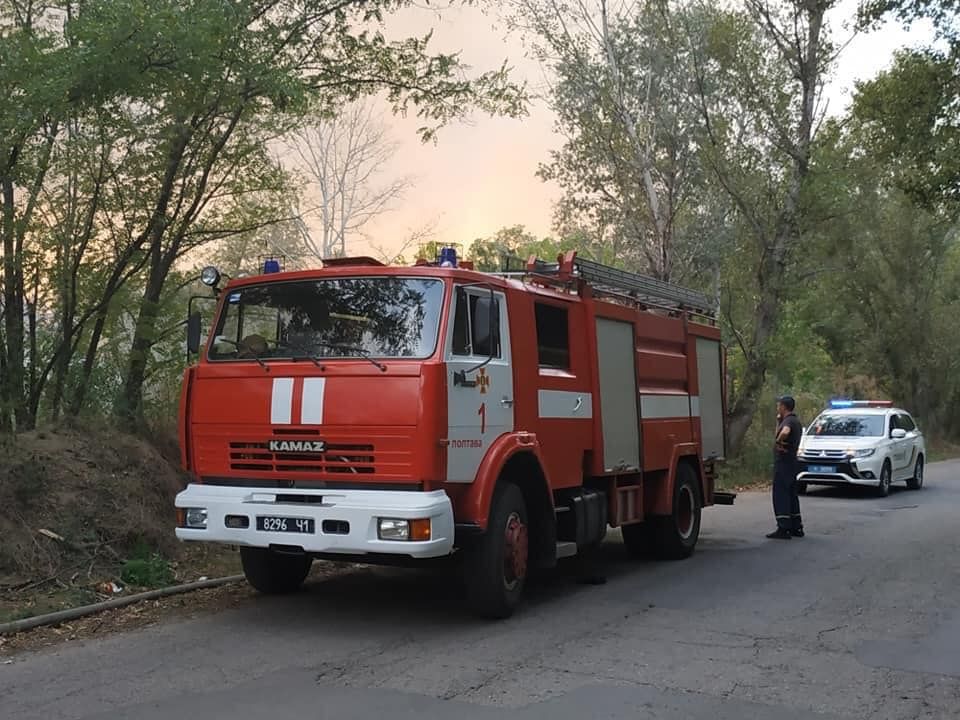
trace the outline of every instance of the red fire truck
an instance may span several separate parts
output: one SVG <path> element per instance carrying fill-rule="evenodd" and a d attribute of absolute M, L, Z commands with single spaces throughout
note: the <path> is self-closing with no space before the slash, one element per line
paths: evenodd
<path fill-rule="evenodd" d="M 725 455 L 724 355 L 711 301 L 699 293 L 566 254 L 550 264 L 532 258 L 516 272 L 480 273 L 447 248 L 436 262 L 392 268 L 368 258 L 331 260 L 318 270 L 284 272 L 270 259 L 263 275 L 233 279 L 221 289 L 218 271 L 207 267 L 201 278 L 218 292 L 218 309 L 199 361 L 185 371 L 180 406 L 181 461 L 193 480 L 176 498 L 179 539 L 238 545 L 249 584 L 264 593 L 292 592 L 302 584 L 315 558 L 371 563 L 422 562 L 442 558 L 462 569 L 468 603 L 482 616 L 506 617 L 518 606 L 529 572 L 596 550 L 610 526 L 620 528 L 627 549 L 676 560 L 691 555 L 698 540 L 702 508 L 734 499 L 715 490 L 715 465 Z M 200 353 L 200 316 L 193 312 L 188 323 L 188 348 Z"/>

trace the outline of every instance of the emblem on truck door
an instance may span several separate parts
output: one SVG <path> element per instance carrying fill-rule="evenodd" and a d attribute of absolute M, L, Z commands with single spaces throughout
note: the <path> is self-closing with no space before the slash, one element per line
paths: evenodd
<path fill-rule="evenodd" d="M 486 373 L 485 368 L 480 368 L 476 382 L 479 388 L 480 394 L 486 394 L 491 381 L 490 377 Z"/>
<path fill-rule="evenodd" d="M 270 452 L 277 452 L 314 453 L 321 453 L 325 452 L 326 446 L 324 441 L 298 440 L 271 440 L 268 445 Z"/>

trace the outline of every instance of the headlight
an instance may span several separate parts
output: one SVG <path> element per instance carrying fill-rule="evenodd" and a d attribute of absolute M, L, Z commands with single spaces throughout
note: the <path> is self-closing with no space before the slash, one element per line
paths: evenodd
<path fill-rule="evenodd" d="M 430 541 L 432 532 L 430 519 L 415 519 L 411 520 L 387 518 L 378 518 L 378 536 L 380 540 L 403 541 Z"/>
<path fill-rule="evenodd" d="M 202 269 L 200 277 L 202 283 L 211 287 L 215 287 L 219 283 L 221 275 L 218 269 L 212 266 L 207 266 Z"/>
<path fill-rule="evenodd" d="M 399 519 L 379 518 L 378 537 L 382 540 L 396 540 L 403 541 L 409 539 L 409 522 L 406 520 Z"/>
<path fill-rule="evenodd" d="M 183 513 L 183 526 L 187 528 L 196 529 L 205 529 L 207 526 L 207 510 L 204 508 L 186 508 Z"/>
<path fill-rule="evenodd" d="M 849 452 L 850 456 L 856 458 L 867 458 L 872 456 L 876 453 L 876 449 L 862 449 Z"/>

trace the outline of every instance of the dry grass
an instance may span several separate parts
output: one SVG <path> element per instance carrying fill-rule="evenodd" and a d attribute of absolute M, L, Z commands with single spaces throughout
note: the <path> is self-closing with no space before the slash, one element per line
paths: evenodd
<path fill-rule="evenodd" d="M 146 578 L 140 587 L 123 587 L 126 593 L 154 585 L 187 582 L 206 576 L 234 574 L 240 570 L 236 553 L 222 547 L 183 545 L 174 538 L 174 496 L 187 482 L 169 458 L 169 447 L 162 452 L 141 438 L 105 430 L 60 429 L 21 434 L 0 449 L 3 459 L 0 472 L 0 622 L 98 601 L 112 594 L 109 583 Z M 130 573 L 138 564 L 150 572 Z"/>

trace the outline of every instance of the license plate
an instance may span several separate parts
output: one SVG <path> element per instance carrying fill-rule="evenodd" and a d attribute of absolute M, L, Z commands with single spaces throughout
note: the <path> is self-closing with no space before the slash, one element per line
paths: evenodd
<path fill-rule="evenodd" d="M 833 473 L 837 471 L 833 466 L 813 465 L 807 465 L 807 472 L 816 473 Z"/>
<path fill-rule="evenodd" d="M 301 518 L 270 516 L 258 516 L 256 519 L 258 531 L 299 533 L 306 534 L 315 534 L 315 529 L 314 520 L 309 518 Z"/>

